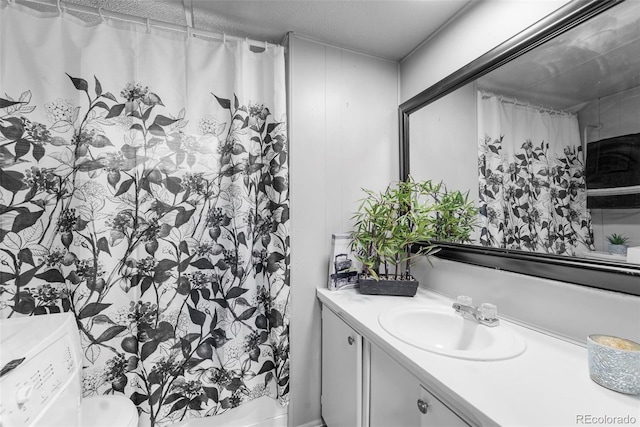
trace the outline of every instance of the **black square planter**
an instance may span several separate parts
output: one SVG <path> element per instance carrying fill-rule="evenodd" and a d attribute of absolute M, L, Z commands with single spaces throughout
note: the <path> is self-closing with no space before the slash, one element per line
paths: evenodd
<path fill-rule="evenodd" d="M 361 293 L 369 295 L 409 296 L 412 297 L 416 294 L 419 282 L 416 280 L 401 280 L 380 278 L 380 280 L 376 280 L 369 278 L 359 278 L 359 288 Z"/>

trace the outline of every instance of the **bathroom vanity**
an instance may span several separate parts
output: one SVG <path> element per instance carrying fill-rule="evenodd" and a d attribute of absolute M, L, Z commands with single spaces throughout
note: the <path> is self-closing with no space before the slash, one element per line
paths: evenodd
<path fill-rule="evenodd" d="M 502 357 L 491 357 L 480 351 L 476 354 L 463 351 L 441 354 L 421 348 L 404 337 L 400 339 L 389 332 L 384 323 L 389 313 L 421 311 L 456 315 L 452 307 L 453 301 L 430 291 L 420 289 L 414 298 L 362 295 L 355 289 L 336 291 L 318 289 L 318 297 L 322 305 L 322 415 L 328 426 L 483 426 L 571 426 L 593 424 L 596 419 L 605 421 L 626 420 L 618 424 L 640 425 L 640 396 L 631 396 L 604 389 L 589 378 L 586 348 L 502 319 L 495 330 L 501 328 L 524 341 L 525 347 Z M 430 326 L 425 322 L 408 332 L 408 336 L 423 330 L 427 336 Z"/>

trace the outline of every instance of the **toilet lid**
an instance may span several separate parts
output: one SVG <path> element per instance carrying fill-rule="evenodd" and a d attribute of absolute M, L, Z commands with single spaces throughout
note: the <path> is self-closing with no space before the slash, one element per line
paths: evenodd
<path fill-rule="evenodd" d="M 110 395 L 106 396 L 93 396 L 82 399 L 81 408 L 81 427 L 137 427 L 138 421 L 138 413 L 136 408 L 131 400 L 121 395 Z"/>

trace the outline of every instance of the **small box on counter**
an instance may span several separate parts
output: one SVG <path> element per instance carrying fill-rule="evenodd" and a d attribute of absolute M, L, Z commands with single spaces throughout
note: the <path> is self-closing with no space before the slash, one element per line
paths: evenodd
<path fill-rule="evenodd" d="M 629 247 L 627 248 L 626 261 L 629 263 L 640 264 L 640 246 L 635 246 L 633 247 Z"/>

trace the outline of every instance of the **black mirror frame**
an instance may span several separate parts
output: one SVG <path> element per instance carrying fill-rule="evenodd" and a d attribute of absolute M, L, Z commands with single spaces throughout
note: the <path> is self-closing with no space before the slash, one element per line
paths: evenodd
<path fill-rule="evenodd" d="M 412 113 L 542 44 L 556 36 L 584 22 L 590 18 L 625 0 L 574 0 L 527 29 L 405 102 L 399 105 L 400 179 L 406 180 L 410 172 L 409 120 Z M 555 255 L 541 254 L 524 251 L 492 248 L 443 242 L 434 242 L 442 249 L 435 255 L 440 258 L 555 280 L 633 295 L 640 296 L 640 267 L 623 263 L 582 259 Z"/>

